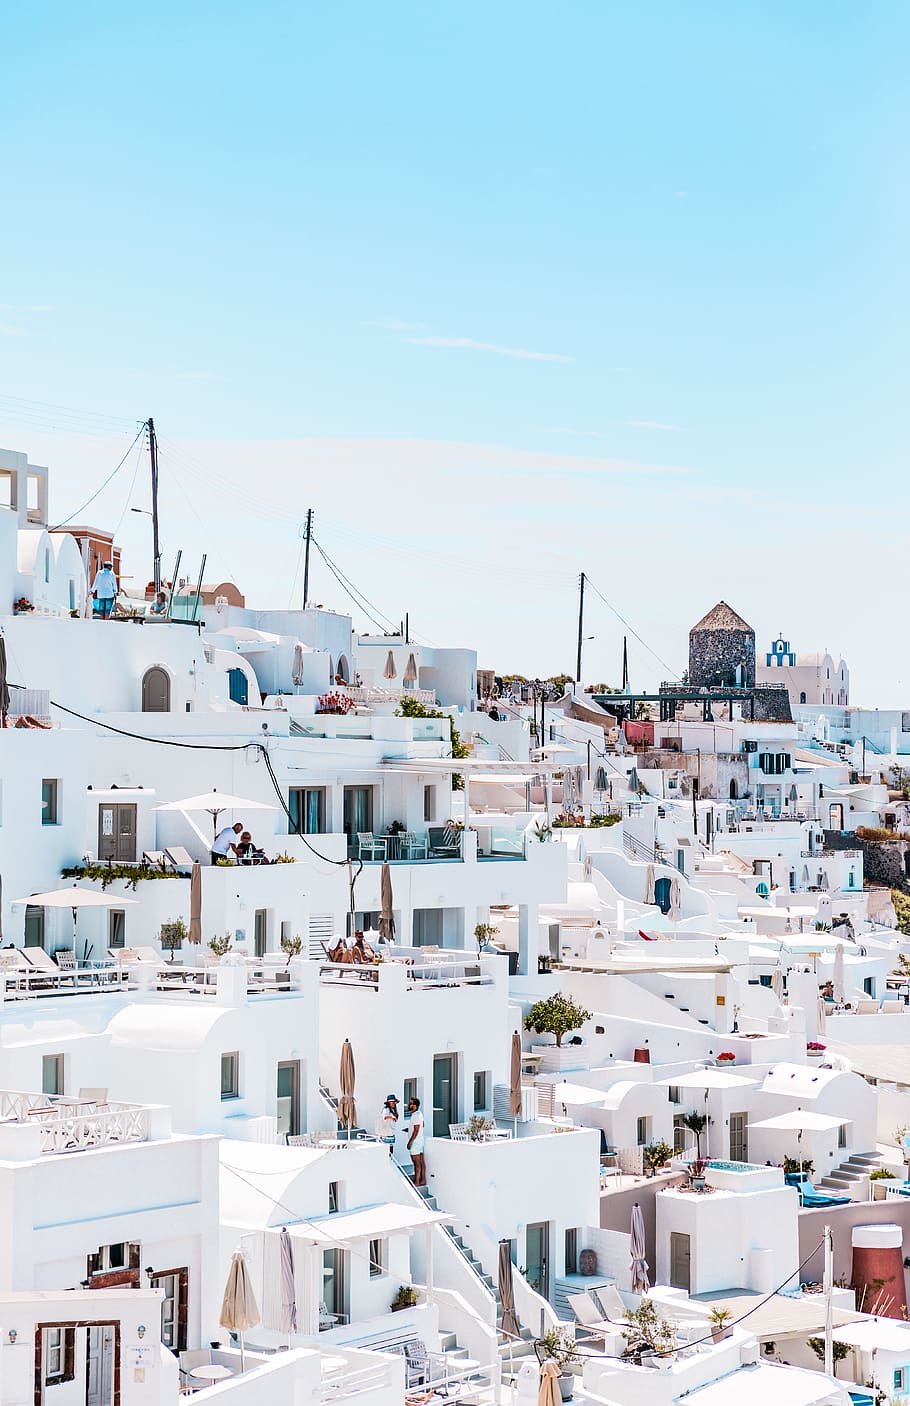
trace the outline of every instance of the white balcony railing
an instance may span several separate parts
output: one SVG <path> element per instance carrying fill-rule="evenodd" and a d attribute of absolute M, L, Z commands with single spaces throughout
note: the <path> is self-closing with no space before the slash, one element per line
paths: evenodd
<path fill-rule="evenodd" d="M 150 1110 L 142 1105 L 119 1103 L 99 1103 L 89 1099 L 73 1099 L 55 1096 L 0 1090 L 0 1121 L 39 1129 L 42 1155 L 79 1151 L 119 1143 L 148 1141 L 150 1137 Z"/>

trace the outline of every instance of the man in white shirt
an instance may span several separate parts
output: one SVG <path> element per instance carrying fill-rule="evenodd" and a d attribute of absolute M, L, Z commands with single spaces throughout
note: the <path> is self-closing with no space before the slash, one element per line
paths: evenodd
<path fill-rule="evenodd" d="M 235 841 L 242 833 L 244 828 L 240 821 L 231 826 L 226 826 L 215 836 L 211 849 L 211 861 L 213 865 L 220 859 L 227 859 L 233 854 L 236 858 L 237 851 Z"/>
<path fill-rule="evenodd" d="M 96 574 L 92 587 L 92 594 L 97 606 L 97 613 L 102 618 L 111 618 L 118 589 L 116 577 L 113 572 L 111 562 L 106 561 Z"/>
<path fill-rule="evenodd" d="M 420 1098 L 413 1097 L 409 1102 L 408 1108 L 409 1126 L 409 1134 L 407 1147 L 410 1152 L 414 1169 L 413 1184 L 417 1187 L 426 1186 L 424 1117 L 420 1109 Z"/>

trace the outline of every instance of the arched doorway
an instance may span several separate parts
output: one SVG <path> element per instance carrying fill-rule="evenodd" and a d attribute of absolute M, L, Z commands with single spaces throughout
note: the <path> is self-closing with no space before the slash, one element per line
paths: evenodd
<path fill-rule="evenodd" d="M 843 831 L 844 825 L 844 808 L 842 803 L 829 803 L 829 829 L 839 831 Z"/>
<path fill-rule="evenodd" d="M 142 681 L 142 712 L 170 712 L 170 679 L 166 670 L 159 666 L 154 666 L 146 671 Z"/>
<path fill-rule="evenodd" d="M 738 799 L 738 787 L 736 779 L 732 778 L 729 784 L 729 799 L 734 801 Z"/>
<path fill-rule="evenodd" d="M 341 654 L 338 660 L 336 674 L 336 679 L 346 684 L 350 682 L 350 674 L 348 661 L 345 655 Z"/>

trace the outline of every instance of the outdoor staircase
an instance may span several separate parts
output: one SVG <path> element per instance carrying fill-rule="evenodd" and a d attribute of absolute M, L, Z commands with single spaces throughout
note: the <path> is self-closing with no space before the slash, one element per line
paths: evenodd
<path fill-rule="evenodd" d="M 497 1330 L 502 1331 L 502 1304 L 497 1284 L 476 1258 L 468 1245 L 450 1224 L 444 1223 L 442 1228 L 475 1274 L 495 1300 Z M 533 1334 L 522 1325 L 520 1341 L 505 1339 L 499 1343 L 499 1352 L 504 1372 L 508 1372 L 512 1364 L 534 1353 Z M 440 1209 L 435 1198 L 426 1186 L 415 1189 L 429 1208 L 436 1211 Z M 462 1357 L 468 1355 L 462 1351 Z"/>
<path fill-rule="evenodd" d="M 814 1183 L 818 1190 L 840 1195 L 848 1195 L 856 1199 L 865 1199 L 868 1190 L 863 1185 L 873 1170 L 882 1165 L 882 1160 L 879 1154 L 873 1153 L 854 1153 L 845 1161 Z"/>

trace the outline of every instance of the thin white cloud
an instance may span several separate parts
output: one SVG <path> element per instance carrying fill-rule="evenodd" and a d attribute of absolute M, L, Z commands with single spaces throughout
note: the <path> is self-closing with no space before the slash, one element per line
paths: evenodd
<path fill-rule="evenodd" d="M 596 431 L 579 429 L 571 427 L 545 427 L 543 433 L 563 436 L 601 440 L 606 439 L 606 435 Z"/>
<path fill-rule="evenodd" d="M 624 422 L 627 426 L 631 427 L 663 431 L 680 431 L 681 427 L 675 424 L 646 420 L 631 420 Z"/>
<path fill-rule="evenodd" d="M 421 331 L 426 328 L 426 324 L 401 321 L 393 319 L 380 318 L 366 322 L 367 326 L 384 330 L 405 333 L 412 333 Z"/>
<path fill-rule="evenodd" d="M 406 337 L 411 344 L 436 348 L 478 351 L 521 360 L 566 363 L 574 361 L 573 357 L 557 353 L 536 351 L 523 348 L 516 348 L 483 342 L 471 338 L 435 336 Z"/>
<path fill-rule="evenodd" d="M 184 381 L 209 381 L 214 379 L 212 373 L 206 372 L 187 372 L 183 373 L 177 373 L 177 379 Z"/>
<path fill-rule="evenodd" d="M 0 311 L 7 312 L 11 312 L 18 315 L 33 313 L 47 313 L 56 311 L 55 306 L 42 304 L 26 305 L 0 304 Z"/>
<path fill-rule="evenodd" d="M 15 325 L 7 323 L 0 323 L 0 336 L 8 336 L 12 337 L 25 335 L 24 329 Z"/>

